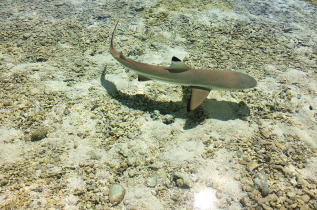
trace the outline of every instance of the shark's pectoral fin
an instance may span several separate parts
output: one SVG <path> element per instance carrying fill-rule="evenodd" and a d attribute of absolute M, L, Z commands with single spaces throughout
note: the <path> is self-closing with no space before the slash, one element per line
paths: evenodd
<path fill-rule="evenodd" d="M 171 65 L 169 67 L 165 68 L 171 72 L 176 73 L 177 73 L 189 70 L 191 68 L 188 66 L 178 58 L 174 56 L 172 58 Z"/>
<path fill-rule="evenodd" d="M 194 110 L 195 109 L 199 106 L 201 105 L 201 104 L 205 99 L 208 95 L 210 91 L 209 89 L 201 88 L 197 87 L 193 87 L 192 89 L 191 96 L 190 100 L 188 104 L 188 111 Z"/>
<path fill-rule="evenodd" d="M 138 75 L 138 80 L 139 82 L 144 81 L 148 81 L 152 79 L 142 76 Z"/>

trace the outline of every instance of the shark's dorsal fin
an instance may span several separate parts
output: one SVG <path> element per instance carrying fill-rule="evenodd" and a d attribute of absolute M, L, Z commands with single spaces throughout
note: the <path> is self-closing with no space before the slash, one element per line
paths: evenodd
<path fill-rule="evenodd" d="M 168 67 L 166 69 L 172 72 L 178 73 L 179 72 L 188 71 L 186 70 L 192 69 L 188 66 L 178 58 L 174 56 L 173 56 L 171 61 L 171 65 Z"/>
<path fill-rule="evenodd" d="M 193 87 L 192 89 L 191 96 L 190 100 L 188 104 L 188 111 L 190 111 L 196 109 L 205 99 L 209 94 L 210 90 L 208 89 L 197 87 Z"/>

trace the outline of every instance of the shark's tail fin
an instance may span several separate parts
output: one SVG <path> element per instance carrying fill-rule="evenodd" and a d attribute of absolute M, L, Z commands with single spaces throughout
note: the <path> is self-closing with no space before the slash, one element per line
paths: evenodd
<path fill-rule="evenodd" d="M 116 29 L 119 22 L 119 20 L 115 25 L 115 27 L 112 33 L 110 45 L 110 53 L 114 56 L 118 56 L 119 54 L 115 49 L 113 45 L 113 41 Z"/>

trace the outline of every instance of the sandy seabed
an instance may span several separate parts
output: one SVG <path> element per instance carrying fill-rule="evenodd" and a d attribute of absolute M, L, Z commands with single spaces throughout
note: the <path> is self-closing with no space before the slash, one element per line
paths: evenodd
<path fill-rule="evenodd" d="M 108 0 L 90 1 L 79 0 L 55 1 L 16 1 L 2 0 L 0 6 L 0 209 L 198 209 L 317 209 L 317 203 L 317 75 L 317 8 L 308 2 L 300 1 L 206 1 L 202 0 L 192 1 L 112 1 Z M 126 56 L 137 61 L 168 66 L 172 56 L 178 56 L 193 68 L 231 70 L 249 74 L 259 82 L 256 88 L 240 91 L 212 91 L 202 106 L 191 112 L 186 111 L 190 89 L 154 81 L 138 82 L 136 75 L 116 62 L 109 53 L 109 42 L 114 25 L 119 19 L 119 26 L 114 45 Z M 122 187 L 116 193 L 111 190 L 115 183 Z"/>

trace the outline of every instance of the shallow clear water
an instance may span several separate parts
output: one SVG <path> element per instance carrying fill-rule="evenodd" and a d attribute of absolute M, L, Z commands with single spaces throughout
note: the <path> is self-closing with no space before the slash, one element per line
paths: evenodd
<path fill-rule="evenodd" d="M 262 208 L 311 209 L 317 208 L 317 159 L 316 155 L 317 141 L 316 117 L 317 91 L 316 79 L 317 59 L 317 10 L 315 1 L 256 1 L 111 1 L 107 0 L 91 1 L 78 0 L 60 1 L 0 1 L 0 178 L 0 209 L 37 209 L 41 208 L 78 209 L 250 209 Z M 187 113 L 187 105 L 191 93 L 190 88 L 154 81 L 139 82 L 136 74 L 119 64 L 109 53 L 110 36 L 118 20 L 119 24 L 114 46 L 127 57 L 136 61 L 156 65 L 168 66 L 172 57 L 176 56 L 193 68 L 213 70 L 227 70 L 245 73 L 255 78 L 259 84 L 255 88 L 237 91 L 224 91 L 212 90 L 202 105 L 193 111 Z"/>

